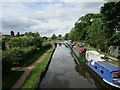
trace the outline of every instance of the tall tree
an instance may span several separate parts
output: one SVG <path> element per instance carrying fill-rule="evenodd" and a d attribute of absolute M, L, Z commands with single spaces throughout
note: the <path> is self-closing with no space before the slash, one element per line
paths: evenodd
<path fill-rule="evenodd" d="M 65 40 L 69 40 L 69 33 L 66 33 L 64 38 Z"/>
<path fill-rule="evenodd" d="M 57 36 L 60 38 L 63 36 L 60 34 Z"/>
<path fill-rule="evenodd" d="M 107 28 L 106 31 L 108 34 L 108 38 L 110 38 L 115 32 L 115 30 L 119 30 L 120 28 L 120 22 L 119 24 L 120 20 L 120 1 L 118 2 L 109 2 L 105 3 L 103 7 L 101 7 L 101 12 L 104 17 L 103 18 L 104 21 L 106 26 L 107 26 L 108 30 Z"/>
<path fill-rule="evenodd" d="M 18 38 L 20 35 L 19 31 L 16 35 Z"/>
<path fill-rule="evenodd" d="M 11 31 L 11 35 L 14 36 L 15 35 L 13 31 Z"/>

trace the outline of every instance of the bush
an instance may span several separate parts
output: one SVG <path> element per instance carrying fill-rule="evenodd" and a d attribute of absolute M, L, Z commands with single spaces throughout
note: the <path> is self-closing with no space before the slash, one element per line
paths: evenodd
<path fill-rule="evenodd" d="M 8 45 L 12 47 L 25 47 L 32 46 L 32 39 L 34 38 L 27 38 L 15 37 L 16 38 L 12 38 L 8 41 Z"/>
<path fill-rule="evenodd" d="M 52 47 L 51 43 L 46 41 L 42 43 L 42 48 L 48 48 Z"/>
<path fill-rule="evenodd" d="M 25 54 L 21 49 L 17 48 L 12 48 L 8 50 L 3 52 L 2 57 L 2 65 L 3 69 L 2 67 L 3 73 L 4 74 L 10 70 L 10 68 L 14 67 L 15 66 L 19 66 L 21 62 L 22 63 L 25 59 Z"/>
<path fill-rule="evenodd" d="M 12 48 L 8 50 L 6 54 L 7 55 L 3 55 L 3 61 L 4 59 L 6 63 L 7 62 L 12 65 L 14 66 L 18 66 L 23 60 L 24 62 L 25 56 L 25 54 L 21 49 L 17 48 Z"/>
<path fill-rule="evenodd" d="M 32 41 L 34 47 L 35 46 L 39 48 L 42 48 L 42 42 L 43 42 L 41 37 L 34 37 Z"/>
<path fill-rule="evenodd" d="M 26 59 L 35 54 L 39 52 L 40 50 L 41 49 L 34 46 L 33 47 L 24 49 L 23 50 L 25 53 L 25 57 Z"/>

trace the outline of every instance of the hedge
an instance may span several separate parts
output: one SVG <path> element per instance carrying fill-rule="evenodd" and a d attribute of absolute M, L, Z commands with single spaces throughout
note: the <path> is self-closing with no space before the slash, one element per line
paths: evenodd
<path fill-rule="evenodd" d="M 41 51 L 39 50 L 46 48 L 50 48 L 51 46 L 52 45 L 48 42 L 43 42 L 42 46 L 43 45 L 42 47 L 44 48 L 39 48 L 35 46 L 24 48 L 17 48 L 19 47 L 10 48 L 9 50 L 3 51 L 2 58 L 2 63 L 3 71 L 4 73 L 3 74 L 7 72 L 11 69 L 10 68 L 14 67 L 23 66 L 23 65 L 25 61 L 25 60 L 29 60 L 27 59 L 31 57 L 34 55 L 39 52 Z"/>
<path fill-rule="evenodd" d="M 40 37 L 28 38 L 18 37 L 14 37 L 16 38 L 12 38 L 7 42 L 7 46 L 8 45 L 12 47 L 24 47 L 35 46 L 41 48 L 42 46 L 42 38 Z"/>

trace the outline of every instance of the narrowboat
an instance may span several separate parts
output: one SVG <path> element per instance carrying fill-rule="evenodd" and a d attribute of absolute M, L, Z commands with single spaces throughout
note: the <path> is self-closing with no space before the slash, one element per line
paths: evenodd
<path fill-rule="evenodd" d="M 87 50 L 86 55 L 87 62 L 86 62 L 89 67 L 102 78 L 103 81 L 110 85 L 115 87 L 120 88 L 120 67 L 119 67 L 112 65 L 104 60 L 104 59 L 101 58 L 99 53 L 96 51 L 88 51 Z"/>
<path fill-rule="evenodd" d="M 72 48 L 72 43 L 70 42 L 65 43 L 71 48 Z"/>
<path fill-rule="evenodd" d="M 82 62 L 86 61 L 85 54 L 86 56 L 85 52 L 86 54 L 86 49 L 85 48 L 81 48 L 78 44 L 74 46 L 73 47 L 72 49 L 74 53 L 80 61 L 84 61 Z"/>
<path fill-rule="evenodd" d="M 74 45 L 75 47 L 76 43 L 77 42 L 70 43 L 72 42 L 66 42 L 66 44 L 72 49 Z"/>

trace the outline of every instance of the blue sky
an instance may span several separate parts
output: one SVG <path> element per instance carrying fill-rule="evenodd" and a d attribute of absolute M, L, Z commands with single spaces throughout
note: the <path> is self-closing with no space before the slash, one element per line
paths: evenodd
<path fill-rule="evenodd" d="M 65 2 L 62 1 L 62 2 L 54 0 L 54 1 L 52 0 L 48 2 L 48 0 L 45 2 L 27 2 L 14 2 L 16 1 L 10 2 L 2 2 L 2 15 L 0 15 L 1 16 L 3 17 L 1 18 L 2 24 L 2 34 L 10 34 L 11 29 L 12 30 L 16 33 L 18 32 L 23 33 L 31 31 L 32 32 L 39 32 L 41 36 L 51 36 L 52 34 L 56 34 L 56 35 L 60 34 L 64 35 L 66 33 L 70 32 L 71 28 L 75 25 L 74 24 L 78 19 L 80 17 L 88 13 L 99 13 L 100 9 L 100 8 L 103 4 L 103 2 L 102 1 L 98 2 L 78 2 L 75 0 L 75 2 L 72 2 L 65 0 Z M 46 0 L 42 0 L 44 1 Z"/>

